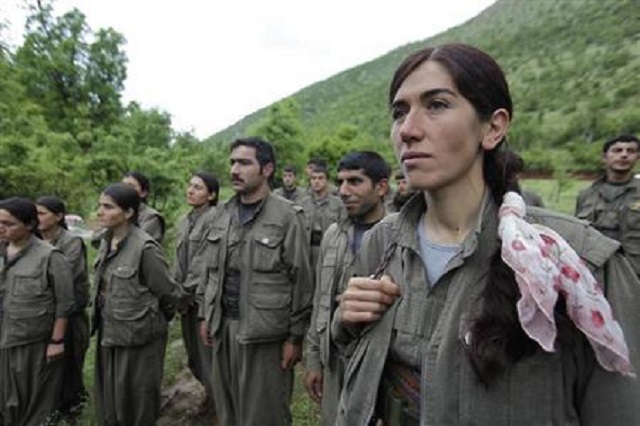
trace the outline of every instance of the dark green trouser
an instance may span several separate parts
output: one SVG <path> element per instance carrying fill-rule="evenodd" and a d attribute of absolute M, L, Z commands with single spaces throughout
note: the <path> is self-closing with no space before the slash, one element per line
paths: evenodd
<path fill-rule="evenodd" d="M 211 359 L 212 355 L 210 347 L 204 345 L 199 333 L 199 325 L 198 310 L 197 306 L 192 306 L 181 318 L 182 333 L 185 349 L 187 353 L 188 363 L 191 372 L 204 387 L 211 408 L 215 413 L 215 406 L 213 402 L 213 395 L 211 365 Z"/>
<path fill-rule="evenodd" d="M 212 364 L 214 397 L 218 414 L 219 424 L 226 426 L 284 426 L 291 425 L 290 405 L 293 387 L 293 370 L 286 371 L 281 368 L 281 362 L 283 342 L 244 344 L 240 344 L 237 339 L 239 320 L 224 320 L 221 330 L 214 343 Z"/>
<path fill-rule="evenodd" d="M 63 376 L 63 359 L 48 363 L 46 361 L 46 350 L 49 342 L 45 341 L 10 348 L 0 349 L 0 411 L 4 418 L 4 424 L 8 426 L 38 426 L 46 423 L 46 419 L 60 407 L 60 399 Z"/>
<path fill-rule="evenodd" d="M 69 317 L 68 328 L 65 337 L 65 365 L 64 380 L 62 394 L 62 406 L 64 411 L 69 411 L 77 406 L 85 400 L 87 391 L 84 386 L 83 377 L 83 368 L 87 349 L 88 349 L 90 336 L 88 314 L 84 311 Z"/>
<path fill-rule="evenodd" d="M 102 426 L 148 426 L 155 425 L 159 415 L 163 366 L 167 335 L 141 346 L 129 347 L 106 347 L 100 346 L 100 335 L 97 342 L 95 372 L 95 402 L 98 424 Z"/>

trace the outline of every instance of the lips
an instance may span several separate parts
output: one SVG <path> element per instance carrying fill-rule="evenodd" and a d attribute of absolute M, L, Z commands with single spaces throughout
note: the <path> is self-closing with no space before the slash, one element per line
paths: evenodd
<path fill-rule="evenodd" d="M 401 160 L 403 162 L 410 160 L 425 158 L 429 158 L 433 157 L 429 154 L 420 152 L 407 152 L 403 154 L 402 153 Z"/>

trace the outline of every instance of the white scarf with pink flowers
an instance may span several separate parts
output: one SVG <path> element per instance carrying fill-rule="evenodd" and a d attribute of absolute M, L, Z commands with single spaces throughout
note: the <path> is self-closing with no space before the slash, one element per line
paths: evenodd
<path fill-rule="evenodd" d="M 553 352 L 557 332 L 554 316 L 554 310 L 559 294 L 565 299 L 567 314 L 576 326 L 586 336 L 593 348 L 598 362 L 604 369 L 630 376 L 634 375 L 622 329 L 613 316 L 612 309 L 603 294 L 602 289 L 584 262 L 561 236 L 545 226 L 527 223 L 524 219 L 526 207 L 521 196 L 514 192 L 508 192 L 499 211 L 500 222 L 498 231 L 502 242 L 502 259 L 513 269 L 521 295 L 517 308 L 520 322 L 525 332 L 547 352 Z"/>

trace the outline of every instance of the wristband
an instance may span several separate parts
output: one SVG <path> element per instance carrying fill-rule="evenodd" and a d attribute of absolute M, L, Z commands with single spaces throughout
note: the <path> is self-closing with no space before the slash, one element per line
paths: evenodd
<path fill-rule="evenodd" d="M 59 345 L 64 343 L 64 338 L 59 339 L 55 339 L 51 338 L 49 342 L 51 344 Z"/>

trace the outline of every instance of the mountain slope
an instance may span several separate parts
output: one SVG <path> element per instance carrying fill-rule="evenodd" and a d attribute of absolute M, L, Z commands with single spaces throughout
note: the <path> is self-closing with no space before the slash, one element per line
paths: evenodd
<path fill-rule="evenodd" d="M 640 132 L 640 108 L 637 101 L 640 91 L 640 9 L 636 0 L 500 0 L 468 22 L 429 39 L 399 47 L 385 55 L 310 86 L 293 95 L 302 107 L 302 122 L 309 137 L 332 133 L 340 124 L 352 124 L 374 141 L 384 143 L 388 140 L 387 87 L 395 66 L 409 53 L 423 46 L 452 42 L 462 42 L 475 45 L 491 53 L 505 69 L 515 103 L 515 116 L 510 139 L 511 145 L 530 154 L 528 160 L 539 161 L 539 168 L 545 168 L 543 163 L 552 159 L 539 159 L 548 148 L 565 150 L 579 164 L 590 159 L 603 139 L 619 132 Z M 208 142 L 224 142 L 243 134 L 250 125 L 263 117 L 266 109 L 255 112 L 210 138 Z M 585 151 L 584 144 L 596 141 Z"/>

